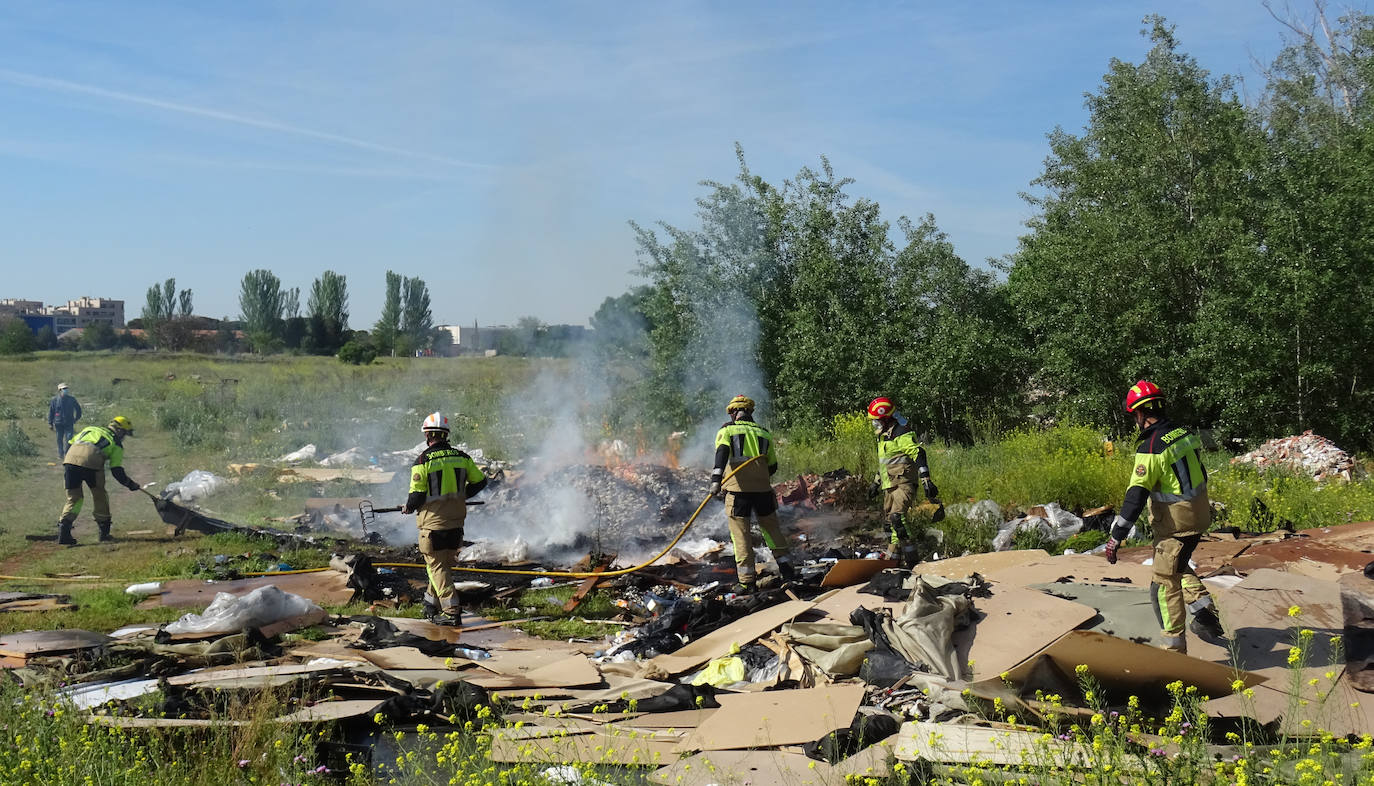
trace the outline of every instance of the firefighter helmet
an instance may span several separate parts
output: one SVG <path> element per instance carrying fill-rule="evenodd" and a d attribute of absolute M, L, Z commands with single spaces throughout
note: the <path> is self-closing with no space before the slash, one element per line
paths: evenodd
<path fill-rule="evenodd" d="M 108 426 L 111 430 L 118 429 L 132 436 L 134 433 L 134 428 L 132 422 L 126 417 L 121 415 L 113 417 Z"/>
<path fill-rule="evenodd" d="M 895 406 L 889 397 L 878 397 L 871 401 L 868 407 L 867 412 L 870 419 L 875 420 L 890 417 L 895 413 Z"/>
<path fill-rule="evenodd" d="M 752 412 L 756 408 L 756 404 L 754 400 L 740 393 L 731 399 L 726 408 L 727 414 L 732 414 L 738 411 Z"/>
<path fill-rule="evenodd" d="M 1132 412 L 1143 409 L 1153 409 L 1162 404 L 1164 397 L 1160 389 L 1154 384 L 1145 380 L 1140 380 L 1127 392 L 1125 403 L 1125 411 Z"/>
<path fill-rule="evenodd" d="M 442 432 L 446 434 L 450 432 L 449 420 L 436 411 L 430 414 L 424 421 L 422 427 L 422 431 L 427 432 L 435 431 Z"/>

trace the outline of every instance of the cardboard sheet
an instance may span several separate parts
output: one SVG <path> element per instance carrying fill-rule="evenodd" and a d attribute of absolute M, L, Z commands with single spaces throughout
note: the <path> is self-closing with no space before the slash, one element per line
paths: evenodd
<path fill-rule="evenodd" d="M 490 756 L 493 761 L 502 762 L 577 763 L 581 762 L 623 765 L 650 765 L 672 760 L 678 740 L 677 735 L 611 734 L 603 732 L 593 733 L 578 733 L 530 739 L 505 739 L 505 731 L 497 731 L 492 739 Z"/>
<path fill-rule="evenodd" d="M 1309 648 L 1308 663 L 1315 666 L 1330 666 L 1334 655 L 1330 647 L 1330 637 L 1344 633 L 1344 615 L 1339 584 L 1270 569 L 1260 569 L 1252 573 L 1237 586 L 1217 596 L 1216 600 L 1223 623 L 1234 636 L 1239 662 L 1247 669 L 1269 675 L 1272 680 L 1286 681 L 1287 655 L 1299 628 L 1314 630 L 1314 639 Z M 1295 617 L 1288 617 L 1289 608 L 1297 606 L 1300 613 Z"/>
<path fill-rule="evenodd" d="M 680 674 L 696 668 L 729 651 L 731 645 L 736 643 L 743 646 L 763 636 L 815 606 L 812 602 L 798 600 L 785 602 L 747 616 L 716 630 L 672 653 L 657 656 L 648 662 L 670 674 Z"/>
<path fill-rule="evenodd" d="M 814 610 L 823 614 L 826 619 L 850 625 L 850 614 L 860 606 L 873 610 L 885 607 L 898 614 L 905 605 L 905 601 L 886 601 L 882 596 L 860 592 L 861 586 L 853 586 L 840 589 L 817 599 Z"/>
<path fill-rule="evenodd" d="M 333 672 L 340 673 L 350 670 L 351 666 L 343 664 L 320 664 L 316 665 L 297 664 L 289 665 L 262 666 L 195 671 L 170 677 L 166 680 L 172 686 L 184 686 L 213 687 L 218 683 L 263 677 L 292 677 L 302 675 L 312 675 Z M 369 668 L 359 664 L 355 668 Z"/>
<path fill-rule="evenodd" d="M 1230 695 L 1232 682 L 1239 679 L 1247 686 L 1257 685 L 1266 680 L 1264 676 L 1223 665 L 1090 631 L 1073 631 L 1061 637 L 1044 650 L 1007 673 L 1007 680 L 1021 686 L 1039 665 L 1038 660 L 1045 658 L 1072 682 L 1078 665 L 1086 665 L 1096 680 L 1109 692 L 1144 696 L 1162 693 L 1164 685 L 1180 679 L 1186 685 L 1195 685 L 1204 696 L 1215 697 Z M 981 683 L 1000 688 L 1000 679 L 992 678 Z"/>
<path fill-rule="evenodd" d="M 109 636 L 89 631 L 76 629 L 64 630 L 27 631 L 0 636 L 0 656 L 23 658 L 56 655 L 100 647 L 114 641 Z"/>
<path fill-rule="evenodd" d="M 490 689 L 535 688 L 555 688 L 585 686 L 600 684 L 602 677 L 596 666 L 583 656 L 565 656 L 555 662 L 535 668 L 521 674 L 507 675 L 500 674 L 482 675 L 470 670 L 464 673 L 462 679 L 473 684 Z"/>
<path fill-rule="evenodd" d="M 374 650 L 354 650 L 361 658 L 383 669 L 416 669 L 455 670 L 474 667 L 476 663 L 459 657 L 447 658 L 426 655 L 416 648 L 410 647 L 393 647 Z M 461 678 L 455 675 L 454 679 Z"/>
<path fill-rule="evenodd" d="M 844 777 L 833 772 L 829 765 L 811 759 L 802 754 L 779 751 L 710 751 L 683 758 L 648 775 L 649 782 L 669 786 L 791 786 L 844 786 Z"/>
<path fill-rule="evenodd" d="M 780 746 L 813 742 L 838 729 L 849 727 L 864 695 L 865 686 L 861 684 L 719 696 L 720 709 L 706 720 L 683 742 L 682 751 L 703 751 Z"/>
<path fill-rule="evenodd" d="M 1045 732 L 971 725 L 907 722 L 902 725 L 895 748 L 896 759 L 907 761 L 928 761 L 948 763 L 963 763 L 974 762 L 1003 765 L 1045 764 L 1047 758 L 1058 766 L 1086 766 L 1092 761 L 1091 750 L 1082 745 L 1053 739 L 1048 744 L 1044 742 Z"/>
<path fill-rule="evenodd" d="M 911 570 L 915 574 L 937 576 L 952 579 L 964 578 L 976 573 L 987 577 L 997 570 L 1034 561 L 1045 560 L 1051 555 L 1043 549 L 1027 549 L 975 554 L 935 561 L 919 563 Z"/>
<path fill-rule="evenodd" d="M 1290 681 L 1274 680 L 1255 687 L 1252 700 L 1236 694 L 1208 702 L 1204 707 L 1209 716 L 1216 718 L 1250 717 L 1263 724 L 1278 722 L 1280 733 L 1302 737 L 1317 735 L 1321 730 L 1339 736 L 1367 734 L 1374 726 L 1374 702 L 1369 701 L 1369 696 L 1354 689 L 1343 669 L 1336 668 L 1334 680 L 1325 676 L 1332 671 L 1331 667 L 1308 667 L 1301 672 L 1299 693 L 1296 702 L 1289 692 Z"/>
<path fill-rule="evenodd" d="M 345 586 L 348 577 L 334 570 L 315 573 L 257 577 L 228 581 L 215 582 L 189 579 L 164 582 L 162 593 L 148 598 L 139 604 L 138 608 L 172 607 L 177 608 L 207 607 L 218 592 L 225 592 L 239 597 L 263 586 L 273 585 L 284 591 L 304 597 L 320 605 L 343 605 L 351 599 L 353 591 Z"/>
<path fill-rule="evenodd" d="M 876 559 L 839 559 L 831 568 L 822 579 L 821 587 L 843 587 L 867 582 L 874 575 L 882 570 L 898 566 L 898 562 L 894 560 Z"/>
<path fill-rule="evenodd" d="M 277 718 L 275 722 L 286 723 L 311 723 L 328 722 L 363 716 L 371 716 L 383 702 L 376 699 L 325 701 Z"/>
<path fill-rule="evenodd" d="M 693 729 L 698 727 L 719 710 L 713 709 L 692 709 L 676 711 L 655 713 L 641 713 L 629 719 L 622 720 L 611 714 L 610 719 L 617 725 L 650 729 Z"/>
<path fill-rule="evenodd" d="M 972 680 L 994 679 L 1016 666 L 1065 634 L 1097 616 L 1096 609 L 1033 590 L 1009 586 L 993 586 L 991 598 L 974 598 L 974 605 L 979 614 L 975 624 L 954 634 L 954 641 L 962 665 L 971 664 Z"/>
<path fill-rule="evenodd" d="M 1050 583 L 1067 577 L 1076 582 L 1144 586 L 1148 586 L 1152 579 L 1152 568 L 1139 562 L 1123 560 L 1114 565 L 1109 564 L 1103 556 L 1094 554 L 1054 555 L 1053 556 L 995 570 L 982 575 L 994 584 L 1025 587 L 1033 584 Z"/>

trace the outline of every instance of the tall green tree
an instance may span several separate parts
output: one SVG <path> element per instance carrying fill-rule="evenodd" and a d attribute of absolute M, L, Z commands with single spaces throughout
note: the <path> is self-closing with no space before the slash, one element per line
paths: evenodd
<path fill-rule="evenodd" d="M 342 346 L 348 326 L 349 310 L 346 276 L 326 270 L 320 277 L 314 280 L 307 301 L 307 318 L 306 335 L 302 343 L 303 348 L 310 353 L 332 355 Z"/>
<path fill-rule="evenodd" d="M 253 350 L 260 353 L 271 351 L 279 346 L 283 327 L 283 317 L 286 305 L 286 294 L 282 289 L 280 279 L 269 270 L 258 269 L 249 272 L 242 278 L 239 302 L 245 335 Z"/>
<path fill-rule="evenodd" d="M 404 279 L 402 290 L 402 302 L 401 317 L 399 329 L 401 334 L 406 337 L 406 355 L 417 349 L 429 348 L 433 323 L 430 298 L 426 284 L 421 278 L 416 277 Z"/>
<path fill-rule="evenodd" d="M 402 311 L 402 294 L 403 276 L 388 270 L 385 276 L 385 293 L 381 314 L 371 333 L 371 340 L 378 353 L 396 355 L 396 341 L 401 329 Z"/>
<path fill-rule="evenodd" d="M 35 338 L 33 333 L 22 319 L 14 318 L 6 318 L 0 321 L 0 355 L 10 355 L 25 354 L 33 351 L 37 348 Z"/>
<path fill-rule="evenodd" d="M 1226 79 L 1214 81 L 1192 58 L 1179 52 L 1172 28 L 1156 17 L 1149 19 L 1152 48 L 1139 66 L 1114 59 L 1099 91 L 1087 97 L 1088 123 L 1080 136 L 1057 130 L 1050 135 L 1051 153 L 1030 202 L 1038 211 L 1009 271 L 1010 294 L 1034 343 L 1039 372 L 1035 381 L 1058 402 L 1057 415 L 1122 424 L 1121 393 L 1134 380 L 1145 376 L 1175 391 L 1202 392 L 1209 382 L 1218 343 L 1235 339 L 1235 326 L 1209 317 L 1217 292 L 1236 283 L 1229 279 L 1235 270 L 1252 264 L 1262 246 L 1257 203 L 1261 196 L 1255 174 L 1265 162 L 1263 138 Z M 1175 406 L 1183 417 L 1213 421 L 1220 413 L 1217 397 L 1176 395 Z"/>
<path fill-rule="evenodd" d="M 189 348 L 194 337 L 193 327 L 190 322 L 193 312 L 193 294 L 190 288 L 177 291 L 175 278 L 168 278 L 160 285 L 153 285 L 147 290 L 145 303 L 141 316 L 149 341 L 155 348 L 176 351 Z"/>

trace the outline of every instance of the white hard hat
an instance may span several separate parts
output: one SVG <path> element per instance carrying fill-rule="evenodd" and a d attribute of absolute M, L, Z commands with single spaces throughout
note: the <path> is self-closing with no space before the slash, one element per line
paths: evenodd
<path fill-rule="evenodd" d="M 447 434 L 450 430 L 448 419 L 436 411 L 428 416 L 425 420 L 422 426 L 422 431 L 441 431 Z"/>
<path fill-rule="evenodd" d="M 57 387 L 58 390 L 65 390 L 69 389 L 68 383 L 62 382 Z"/>

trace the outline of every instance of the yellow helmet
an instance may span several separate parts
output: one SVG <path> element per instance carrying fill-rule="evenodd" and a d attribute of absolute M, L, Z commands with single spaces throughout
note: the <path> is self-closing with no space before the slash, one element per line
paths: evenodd
<path fill-rule="evenodd" d="M 121 415 L 113 417 L 107 428 L 121 430 L 132 436 L 134 433 L 134 428 L 132 422 L 126 417 Z"/>
<path fill-rule="evenodd" d="M 732 414 L 738 411 L 744 411 L 751 412 L 755 409 L 756 405 L 754 400 L 741 394 L 731 399 L 726 408 L 727 414 Z"/>

